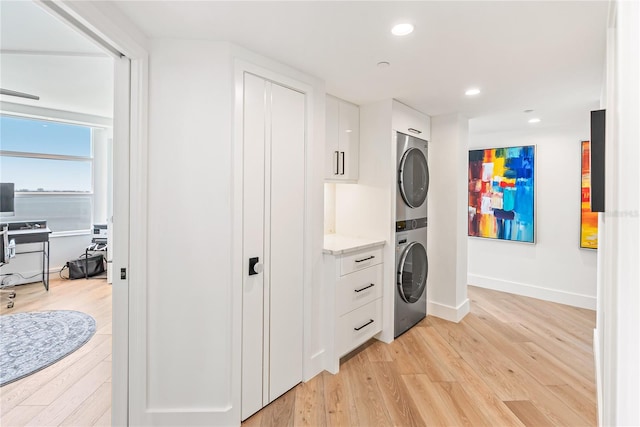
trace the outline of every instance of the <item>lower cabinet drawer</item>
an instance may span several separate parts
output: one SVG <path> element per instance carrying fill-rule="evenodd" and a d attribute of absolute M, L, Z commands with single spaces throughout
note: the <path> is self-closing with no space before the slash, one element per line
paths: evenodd
<path fill-rule="evenodd" d="M 336 345 L 337 353 L 341 356 L 349 352 L 365 342 L 372 337 L 382 329 L 382 299 L 380 298 L 372 302 L 348 313 L 338 318 L 336 325 Z"/>
<path fill-rule="evenodd" d="M 383 264 L 379 264 L 372 267 L 343 276 L 337 280 L 335 297 L 336 311 L 336 315 L 340 316 L 373 301 L 382 296 Z"/>
<path fill-rule="evenodd" d="M 382 257 L 383 251 L 381 247 L 378 247 L 347 254 L 341 256 L 341 260 L 340 275 L 345 275 L 382 263 Z"/>

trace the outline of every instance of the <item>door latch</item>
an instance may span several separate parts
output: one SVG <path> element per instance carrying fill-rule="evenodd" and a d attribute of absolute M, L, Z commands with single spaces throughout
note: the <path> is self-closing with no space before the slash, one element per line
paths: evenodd
<path fill-rule="evenodd" d="M 263 271 L 263 264 L 259 262 L 259 257 L 253 257 L 249 259 L 249 273 L 248 271 L 249 276 L 253 275 L 257 275 Z"/>

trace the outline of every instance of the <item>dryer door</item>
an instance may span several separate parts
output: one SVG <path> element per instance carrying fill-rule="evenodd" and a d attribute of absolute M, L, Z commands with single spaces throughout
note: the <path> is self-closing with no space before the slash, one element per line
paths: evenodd
<path fill-rule="evenodd" d="M 407 247 L 403 253 L 398 264 L 397 281 L 398 290 L 399 294 L 404 301 L 408 303 L 413 303 L 417 302 L 425 291 L 428 271 L 428 261 L 426 251 L 423 245 L 418 242 L 412 242 Z"/>
<path fill-rule="evenodd" d="M 414 208 L 420 207 L 426 199 L 429 185 L 429 173 L 427 161 L 422 151 L 417 148 L 410 148 L 404 154 L 399 165 L 398 176 L 399 187 L 402 198 L 409 207 Z"/>

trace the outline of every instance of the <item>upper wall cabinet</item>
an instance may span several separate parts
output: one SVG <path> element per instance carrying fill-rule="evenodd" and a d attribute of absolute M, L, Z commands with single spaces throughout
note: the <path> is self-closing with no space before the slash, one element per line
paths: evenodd
<path fill-rule="evenodd" d="M 430 117 L 393 99 L 393 104 L 392 125 L 394 130 L 406 134 L 425 140 L 430 140 Z"/>
<path fill-rule="evenodd" d="M 326 95 L 326 136 L 325 169 L 325 180 L 337 182 L 357 182 L 359 171 L 359 107 L 353 104 L 330 95 Z"/>

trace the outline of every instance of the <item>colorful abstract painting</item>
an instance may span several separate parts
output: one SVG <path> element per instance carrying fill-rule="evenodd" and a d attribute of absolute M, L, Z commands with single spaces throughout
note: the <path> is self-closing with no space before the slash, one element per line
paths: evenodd
<path fill-rule="evenodd" d="M 590 141 L 581 141 L 581 215 L 580 238 L 580 247 L 583 248 L 597 249 L 598 243 L 598 212 L 591 212 L 591 184 L 590 161 Z"/>
<path fill-rule="evenodd" d="M 534 243 L 534 166 L 535 146 L 521 146 L 515 147 L 475 150 L 469 150 L 468 235 L 495 239 Z"/>

